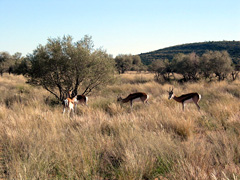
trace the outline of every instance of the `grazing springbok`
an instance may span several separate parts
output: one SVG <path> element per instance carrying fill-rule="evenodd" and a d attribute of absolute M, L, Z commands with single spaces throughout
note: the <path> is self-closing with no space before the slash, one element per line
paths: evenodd
<path fill-rule="evenodd" d="M 141 92 L 135 92 L 137 93 L 130 94 L 125 98 L 124 99 L 120 97 L 117 98 L 117 101 L 120 102 L 125 103 L 130 102 L 131 109 L 133 106 L 133 101 L 143 101 L 141 102 L 149 104 L 148 103 L 149 95 L 145 94 L 147 93 Z"/>
<path fill-rule="evenodd" d="M 197 105 L 198 110 L 200 110 L 200 106 L 198 104 L 199 100 L 200 102 L 201 96 L 200 94 L 195 92 L 193 93 L 184 94 L 178 97 L 174 95 L 173 91 L 173 87 L 172 90 L 168 91 L 169 95 L 168 99 L 171 100 L 169 99 L 174 99 L 176 101 L 180 103 L 182 103 L 182 108 L 184 112 L 184 109 L 185 103 L 195 103 L 196 107 Z"/>

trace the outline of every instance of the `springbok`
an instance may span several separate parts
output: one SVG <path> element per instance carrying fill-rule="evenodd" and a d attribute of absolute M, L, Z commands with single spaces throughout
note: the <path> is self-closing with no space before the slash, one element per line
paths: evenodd
<path fill-rule="evenodd" d="M 64 100 L 64 106 L 70 102 L 73 103 L 73 111 L 76 112 L 77 106 L 77 104 L 82 104 L 88 106 L 87 104 L 88 100 L 88 97 L 84 95 L 78 95 L 72 96 L 75 95 L 71 92 L 73 91 L 68 91 L 68 98 Z M 74 97 L 74 102 L 73 100 Z"/>
<path fill-rule="evenodd" d="M 77 95 L 76 98 L 75 106 L 75 110 L 76 112 L 77 104 L 82 104 L 86 106 L 88 106 L 87 101 L 88 103 L 88 97 L 84 95 Z"/>
<path fill-rule="evenodd" d="M 87 101 L 88 103 L 88 97 L 84 95 L 77 95 L 77 104 L 82 104 L 88 106 Z"/>
<path fill-rule="evenodd" d="M 120 102 L 125 103 L 130 102 L 131 109 L 133 106 L 133 101 L 142 101 L 144 105 L 144 103 L 147 103 L 148 104 L 149 95 L 145 94 L 147 93 L 141 92 L 135 92 L 137 93 L 130 94 L 125 98 L 124 99 L 120 97 L 117 98 L 117 101 Z"/>
<path fill-rule="evenodd" d="M 88 98 L 87 96 L 83 95 L 78 95 L 74 94 L 71 90 L 70 92 L 69 90 L 68 95 L 70 98 L 77 96 L 76 101 L 77 104 L 82 104 L 87 106 Z"/>
<path fill-rule="evenodd" d="M 71 112 L 71 110 L 74 114 L 74 108 L 76 104 L 77 100 L 77 96 L 76 96 L 72 98 L 68 97 L 67 99 L 63 100 L 63 115 L 65 112 L 66 107 L 68 110 L 68 116 Z"/>
<path fill-rule="evenodd" d="M 200 106 L 198 104 L 199 100 L 200 102 L 201 96 L 200 94 L 195 92 L 193 93 L 184 94 L 178 97 L 174 95 L 173 91 L 173 87 L 172 90 L 168 91 L 169 95 L 168 99 L 171 100 L 169 99 L 174 99 L 176 101 L 180 103 L 182 103 L 182 108 L 184 112 L 184 109 L 185 103 L 193 103 L 197 106 L 198 110 L 200 110 Z"/>

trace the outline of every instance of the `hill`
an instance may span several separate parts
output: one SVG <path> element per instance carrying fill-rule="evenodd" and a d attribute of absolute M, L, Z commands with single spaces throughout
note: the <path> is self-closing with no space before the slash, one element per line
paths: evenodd
<path fill-rule="evenodd" d="M 142 60 L 143 64 L 147 65 L 151 64 L 154 60 L 159 59 L 167 59 L 171 60 L 175 54 L 182 53 L 187 54 L 193 52 L 197 53 L 198 55 L 202 55 L 205 51 L 209 50 L 216 51 L 220 51 L 224 50 L 228 51 L 228 52 L 233 59 L 234 64 L 235 63 L 240 60 L 240 41 L 208 41 L 210 42 L 206 42 L 194 43 L 178 45 L 161 49 L 154 51 L 149 52 L 147 53 L 143 53 L 139 54 Z"/>

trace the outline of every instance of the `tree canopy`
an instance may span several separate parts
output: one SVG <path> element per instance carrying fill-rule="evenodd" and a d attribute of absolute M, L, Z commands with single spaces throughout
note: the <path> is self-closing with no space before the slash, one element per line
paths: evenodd
<path fill-rule="evenodd" d="M 8 72 L 8 73 L 12 73 L 14 72 L 16 67 L 17 67 L 17 64 L 21 62 L 24 59 L 20 56 L 22 56 L 22 54 L 18 52 L 13 55 L 11 55 L 7 52 L 0 52 L 0 74 L 3 75 L 3 73 Z"/>
<path fill-rule="evenodd" d="M 82 94 L 88 95 L 93 89 L 109 82 L 113 79 L 114 67 L 114 62 L 112 58 L 103 50 L 99 49 L 95 49 L 91 37 L 87 36 L 80 40 L 74 43 L 71 36 L 65 36 L 62 38 L 50 38 L 46 45 L 40 45 L 34 50 L 33 54 L 28 55 L 27 59 L 29 60 L 30 64 L 30 68 L 28 74 L 28 81 L 32 84 L 41 86 L 47 90 L 60 100 L 64 99 L 69 90 L 72 90 L 75 95 L 76 95 L 80 89 Z"/>
<path fill-rule="evenodd" d="M 193 52 L 189 54 L 185 54 L 181 53 L 175 55 L 171 61 L 166 60 L 157 60 L 152 63 L 149 69 L 154 72 L 155 72 L 157 81 L 161 76 L 165 80 L 170 81 L 170 74 L 176 73 L 182 75 L 184 81 L 195 81 L 203 77 L 211 81 L 215 76 L 220 81 L 226 79 L 229 74 L 231 74 L 234 81 L 239 73 L 239 64 L 234 64 L 230 56 L 227 51 L 206 51 L 202 56 L 198 56 L 197 54 Z"/>
<path fill-rule="evenodd" d="M 115 63 L 116 68 L 119 73 L 120 74 L 130 70 L 137 71 L 144 69 L 144 65 L 142 63 L 140 56 L 136 55 L 131 55 L 121 54 L 115 57 L 115 61 L 116 65 Z"/>

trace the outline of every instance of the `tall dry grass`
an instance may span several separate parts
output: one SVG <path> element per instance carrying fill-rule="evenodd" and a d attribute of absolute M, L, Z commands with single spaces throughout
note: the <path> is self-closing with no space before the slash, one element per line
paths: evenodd
<path fill-rule="evenodd" d="M 54 98 L 47 92 L 40 88 L 33 87 L 25 83 L 25 77 L 4 75 L 0 80 L 0 140 L 2 148 L 4 175 L 7 179 L 120 179 L 198 179 L 202 180 L 213 179 L 240 179 L 240 88 L 240 81 L 204 83 L 169 84 L 161 85 L 153 81 L 149 74 L 124 74 L 117 83 L 95 92 L 89 96 L 89 107 L 79 106 L 77 114 L 70 117 L 63 115 L 61 105 L 54 104 Z M 201 109 L 200 113 L 194 105 L 187 105 L 186 111 L 182 112 L 181 105 L 173 101 L 168 100 L 167 90 L 173 86 L 177 95 L 194 91 L 199 92 L 202 96 L 200 103 Z M 127 96 L 128 94 L 137 91 L 144 91 L 150 95 L 149 101 L 150 105 L 146 106 L 140 103 L 135 103 L 132 111 L 129 104 L 120 105 L 116 101 L 117 95 Z M 140 77 L 145 80 L 138 81 Z"/>

